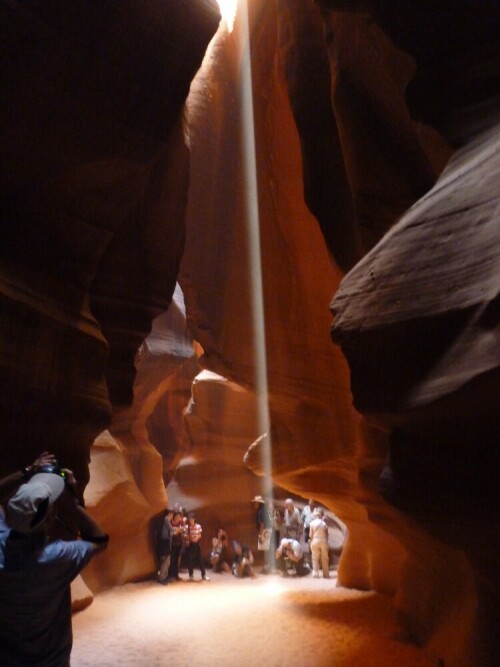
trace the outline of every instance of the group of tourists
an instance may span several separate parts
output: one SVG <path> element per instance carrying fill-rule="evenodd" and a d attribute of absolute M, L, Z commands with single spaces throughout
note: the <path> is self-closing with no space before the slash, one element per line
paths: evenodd
<path fill-rule="evenodd" d="M 256 510 L 256 526 L 258 533 L 258 546 L 259 550 L 267 551 L 267 562 L 263 569 L 264 573 L 271 571 L 275 568 L 277 559 L 280 563 L 280 568 L 283 576 L 289 576 L 290 568 L 298 576 L 303 576 L 310 573 L 311 569 L 307 555 L 311 553 L 313 577 L 320 578 L 320 566 L 324 578 L 329 578 L 328 537 L 328 526 L 325 520 L 324 509 L 317 507 L 311 498 L 301 511 L 291 498 L 286 499 L 284 505 L 284 511 L 280 510 L 273 501 L 267 501 L 260 495 L 254 497 L 252 501 Z"/>
<path fill-rule="evenodd" d="M 256 512 L 255 518 L 257 533 L 257 550 L 264 553 L 264 565 L 260 573 L 269 574 L 279 568 L 283 576 L 289 576 L 291 572 L 302 577 L 310 573 L 312 568 L 313 577 L 319 578 L 321 569 L 324 579 L 329 577 L 328 540 L 328 527 L 324 517 L 324 510 L 316 506 L 311 498 L 301 511 L 292 499 L 286 499 L 282 508 L 258 495 L 251 500 Z M 157 579 L 160 584 L 182 580 L 179 573 L 182 557 L 187 568 L 190 580 L 194 580 L 194 570 L 199 568 L 202 580 L 209 581 L 201 551 L 200 542 L 203 531 L 193 512 L 186 513 L 182 507 L 176 506 L 164 510 L 157 540 L 157 550 L 159 565 Z M 231 573 L 237 577 L 255 577 L 255 558 L 250 546 L 233 539 L 230 549 L 227 533 L 223 528 L 219 528 L 211 543 L 210 562 L 215 573 Z"/>
<path fill-rule="evenodd" d="M 202 537 L 202 527 L 196 520 L 195 512 L 190 512 L 186 515 L 181 507 L 166 508 L 163 514 L 163 519 L 160 527 L 157 544 L 158 557 L 159 561 L 158 582 L 165 585 L 171 580 L 181 581 L 179 573 L 181 554 L 184 554 L 190 581 L 194 580 L 194 571 L 195 567 L 200 570 L 202 580 L 209 581 L 205 568 L 200 546 L 200 541 Z"/>

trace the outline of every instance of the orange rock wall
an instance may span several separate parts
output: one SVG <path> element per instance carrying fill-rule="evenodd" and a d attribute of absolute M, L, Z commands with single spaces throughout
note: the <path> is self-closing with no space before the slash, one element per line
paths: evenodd
<path fill-rule="evenodd" d="M 426 521 L 412 519 L 383 500 L 378 490 L 378 479 L 385 462 L 391 420 L 377 419 L 377 430 L 361 421 L 351 407 L 350 383 L 380 399 L 386 387 L 368 374 L 377 362 L 377 341 L 359 357 L 372 384 L 365 386 L 363 373 L 351 362 L 351 379 L 342 359 L 321 336 L 330 323 L 323 308 L 327 292 L 337 290 L 340 276 L 327 251 L 343 268 L 377 242 L 407 208 L 430 189 L 453 150 L 435 130 L 412 121 L 403 92 L 415 72 L 411 59 L 396 48 L 382 31 L 368 19 L 344 14 L 324 15 L 325 46 L 319 13 L 304 2 L 257 3 L 251 5 L 253 99 L 256 138 L 269 394 L 274 482 L 304 497 L 313 496 L 338 513 L 351 528 L 339 569 L 341 582 L 396 594 L 395 601 L 410 637 L 432 646 L 449 663 L 459 665 L 491 659 L 473 644 L 480 636 L 481 604 L 488 610 L 491 582 L 484 587 L 476 581 L 477 550 L 465 553 L 458 537 L 461 523 L 456 515 L 447 515 L 432 530 Z M 217 44 L 190 100 L 190 117 L 193 181 L 189 203 L 187 246 L 180 274 L 192 330 L 204 349 L 202 364 L 243 385 L 253 385 L 252 300 L 249 295 L 251 267 L 243 223 L 245 218 L 244 181 L 238 150 L 238 54 L 236 33 Z M 245 462 L 258 474 L 265 474 L 258 444 L 248 451 Z M 330 115 L 325 106 L 324 59 L 328 56 L 332 88 Z M 471 543 L 492 530 L 489 513 L 481 528 L 467 529 Z M 388 359 L 393 378 L 408 372 L 407 360 Z M 460 628 L 462 640 L 449 646 L 452 627 Z M 361 327 L 371 318 L 374 309 L 360 312 Z M 304 204 L 304 196 L 320 222 L 319 227 Z M 433 462 L 430 439 L 423 455 Z M 344 235 L 345 245 L 334 243 L 337 235 Z M 420 468 L 415 468 L 414 485 L 418 485 Z M 443 448 L 448 437 L 442 429 Z"/>
<path fill-rule="evenodd" d="M 1 183 L 5 215 L 0 291 L 2 302 L 0 372 L 6 392 L 1 397 L 3 472 L 22 466 L 41 449 L 50 449 L 77 471 L 89 507 L 112 536 L 110 548 L 86 570 L 85 581 L 93 590 L 151 575 L 155 567 L 151 541 L 151 518 L 168 502 L 177 501 L 198 512 L 209 533 L 220 524 L 243 539 L 253 539 L 250 497 L 272 483 L 262 463 L 262 434 L 267 429 L 272 442 L 272 482 L 288 492 L 320 501 L 347 523 L 349 534 L 338 569 L 341 584 L 392 594 L 408 639 L 431 647 L 446 665 L 462 667 L 493 665 L 496 598 L 497 519 L 491 517 L 491 454 L 495 437 L 497 359 L 494 226 L 498 163 L 497 107 L 487 95 L 494 77 L 497 12 L 492 1 L 472 13 L 465 0 L 451 16 L 445 3 L 400 6 L 377 1 L 374 17 L 328 10 L 365 8 L 368 3 L 330 0 L 311 2 L 254 0 L 250 5 L 252 105 L 242 97 L 244 33 L 241 13 L 232 34 L 219 33 L 193 83 L 182 123 L 183 102 L 219 19 L 214 1 L 174 2 L 150 0 L 97 7 L 82 1 L 63 11 L 58 1 L 21 12 L 12 2 L 3 8 L 10 29 L 2 48 L 14 82 L 2 97 L 6 164 Z M 247 200 L 246 145 L 242 144 L 242 115 L 251 109 L 255 128 L 258 201 Z M 258 209 L 265 340 L 253 315 L 259 294 L 247 225 Z M 474 497 L 475 516 L 466 500 L 453 507 L 455 471 L 467 492 L 470 480 L 487 494 Z M 257 363 L 265 351 L 269 420 L 261 415 Z M 335 337 L 344 350 L 331 344 L 329 305 L 334 292 Z M 427 40 L 437 25 L 452 40 Z M 184 291 L 186 309 L 174 295 L 176 278 Z M 453 150 L 460 147 L 435 187 L 435 181 Z M 414 285 L 425 285 L 420 299 L 412 299 Z M 460 203 L 479 214 L 463 218 Z M 463 99 L 474 113 L 461 116 Z M 384 499 L 377 484 L 389 481 Z"/>
<path fill-rule="evenodd" d="M 56 0 L 45 3 L 1 3 L 3 34 L 1 56 L 4 68 L 0 107 L 3 156 L 0 183 L 2 201 L 0 295 L 3 310 L 0 322 L 0 376 L 5 389 L 0 396 L 1 474 L 23 467 L 44 449 L 55 453 L 61 464 L 74 470 L 82 492 L 89 479 L 90 447 L 100 433 L 91 464 L 92 482 L 87 490 L 88 506 L 113 535 L 111 548 L 87 576 L 94 590 L 149 573 L 153 560 L 146 532 L 151 514 L 159 510 L 166 498 L 161 476 L 162 458 L 143 434 L 143 422 L 155 408 L 147 389 L 131 409 L 137 349 L 150 331 L 153 319 L 164 312 L 171 301 L 184 241 L 189 164 L 182 115 L 189 87 L 221 18 L 215 1 L 195 0 L 184 3 L 154 0 L 98 4 L 80 0 L 70 5 Z"/>

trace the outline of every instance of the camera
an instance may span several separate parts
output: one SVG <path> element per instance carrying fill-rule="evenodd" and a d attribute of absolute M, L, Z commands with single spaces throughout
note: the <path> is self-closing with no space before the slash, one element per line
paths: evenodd
<path fill-rule="evenodd" d="M 60 463 L 56 462 L 52 464 L 41 465 L 37 470 L 37 473 L 44 473 L 55 474 L 63 478 L 66 483 L 67 481 L 67 475 L 65 471 L 61 469 Z"/>

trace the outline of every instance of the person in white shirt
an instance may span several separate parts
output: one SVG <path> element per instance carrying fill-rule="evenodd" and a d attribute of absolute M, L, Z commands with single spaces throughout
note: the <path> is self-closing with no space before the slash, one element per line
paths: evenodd
<path fill-rule="evenodd" d="M 321 564 L 324 579 L 329 577 L 328 542 L 328 527 L 324 519 L 324 511 L 318 508 L 314 510 L 313 519 L 310 524 L 310 529 L 309 533 L 312 557 L 313 573 L 313 578 L 319 578 L 319 569 Z"/>
<path fill-rule="evenodd" d="M 299 541 L 291 538 L 283 538 L 276 552 L 276 559 L 280 560 L 281 566 L 282 576 L 288 576 L 288 563 L 295 569 L 297 576 L 303 576 L 310 573 L 310 568 L 304 561 L 303 551 Z"/>
<path fill-rule="evenodd" d="M 315 505 L 313 499 L 309 499 L 308 504 L 303 507 L 301 514 L 304 530 L 304 541 L 306 544 L 309 540 L 309 532 L 310 524 L 313 518 L 313 514 L 315 509 Z"/>
<path fill-rule="evenodd" d="M 303 533 L 303 524 L 301 514 L 298 508 L 294 504 L 293 500 L 289 498 L 285 500 L 284 527 L 285 537 L 294 539 L 300 541 Z"/>

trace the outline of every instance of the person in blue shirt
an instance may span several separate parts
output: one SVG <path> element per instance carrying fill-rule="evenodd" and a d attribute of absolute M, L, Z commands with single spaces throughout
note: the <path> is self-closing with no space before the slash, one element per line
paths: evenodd
<path fill-rule="evenodd" d="M 29 466 L 0 480 L 0 499 L 11 496 L 4 509 L 0 504 L 0 666 L 5 667 L 26 667 L 30 665 L 41 667 L 69 667 L 72 645 L 71 604 L 70 584 L 91 559 L 107 546 L 108 537 L 80 503 L 75 492 L 75 479 L 71 470 L 61 470 L 52 454 L 44 452 Z M 50 541 L 48 537 L 50 525 L 56 517 L 64 525 L 78 533 L 78 539 L 68 541 L 59 539 Z"/>

